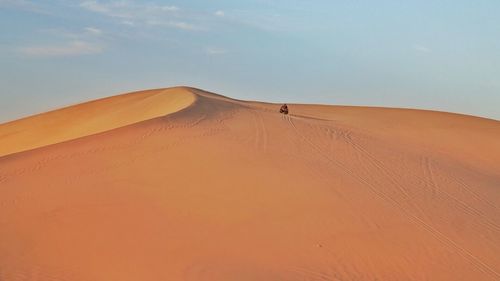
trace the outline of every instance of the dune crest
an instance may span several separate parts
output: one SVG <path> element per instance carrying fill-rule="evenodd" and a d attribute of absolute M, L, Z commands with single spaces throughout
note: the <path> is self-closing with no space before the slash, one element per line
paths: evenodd
<path fill-rule="evenodd" d="M 5 155 L 41 147 L 111 130 L 117 128 L 168 114 L 181 110 L 193 103 L 195 98 L 188 88 L 182 87 L 177 88 L 150 90 L 120 95 L 83 103 L 17 120 L 0 125 L 0 157 Z"/>
<path fill-rule="evenodd" d="M 170 102 L 171 90 L 158 90 L 123 96 L 123 103 L 106 108 L 124 108 L 111 113 L 112 119 L 101 113 L 99 121 L 112 124 L 110 130 L 23 152 L 0 157 L 0 280 L 27 281 L 69 280 L 74 281 L 277 281 L 401 281 L 500 280 L 500 122 L 471 116 L 416 110 L 288 104 L 291 115 L 278 114 L 279 105 L 235 100 L 196 89 L 183 88 L 172 91 L 179 93 L 178 101 Z M 164 110 L 118 127 L 117 120 L 142 111 L 144 105 Z M 32 136 L 59 141 L 56 137 L 37 131 Z M 24 123 L 10 124 L 12 132 L 30 127 Z M 56 124 L 64 124 L 65 115 L 58 112 Z M 29 130 L 21 133 L 29 143 Z M 158 96 L 167 104 L 158 107 Z M 82 116 L 95 116 L 81 111 Z"/>

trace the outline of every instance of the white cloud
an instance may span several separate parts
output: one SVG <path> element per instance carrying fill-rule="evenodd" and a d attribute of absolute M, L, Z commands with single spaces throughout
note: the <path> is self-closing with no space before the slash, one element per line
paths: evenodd
<path fill-rule="evenodd" d="M 49 13 L 38 4 L 32 1 L 26 0 L 0 0 L 0 7 L 3 7 L 16 9 L 21 10 L 38 13 L 46 14 Z"/>
<path fill-rule="evenodd" d="M 225 15 L 224 11 L 220 10 L 219 10 L 215 12 L 214 15 L 219 17 L 223 17 Z"/>
<path fill-rule="evenodd" d="M 24 0 L 0 0 L 0 6 L 21 6 L 30 5 L 34 4 L 30 1 Z"/>
<path fill-rule="evenodd" d="M 187 22 L 187 17 L 183 16 L 179 14 L 180 8 L 172 5 L 159 5 L 152 3 L 146 3 L 139 1 L 104 1 L 88 0 L 80 3 L 80 7 L 81 7 L 88 11 L 101 14 L 108 17 L 119 19 L 119 23 L 130 26 L 138 26 L 142 25 L 151 26 L 165 26 L 185 30 L 202 30 L 203 28 L 192 23 Z"/>
<path fill-rule="evenodd" d="M 169 25 L 175 27 L 179 29 L 188 30 L 200 30 L 203 28 L 184 22 L 169 22 Z"/>
<path fill-rule="evenodd" d="M 134 21 L 128 20 L 124 20 L 119 23 L 121 24 L 130 26 L 134 26 L 136 25 Z"/>
<path fill-rule="evenodd" d="M 52 37 L 59 41 L 63 39 L 67 41 L 69 40 L 76 41 L 94 41 L 98 39 L 103 39 L 104 32 L 100 29 L 96 27 L 89 26 L 77 31 L 73 31 L 62 28 L 54 28 L 42 29 L 38 31 L 43 33 L 45 39 Z"/>
<path fill-rule="evenodd" d="M 221 48 L 215 47 L 208 47 L 206 48 L 205 49 L 205 53 L 209 55 L 222 55 L 227 53 L 227 50 Z"/>
<path fill-rule="evenodd" d="M 428 47 L 421 45 L 414 45 L 413 47 L 415 51 L 423 53 L 429 53 L 433 51 Z"/>
<path fill-rule="evenodd" d="M 127 19 L 129 18 L 133 18 L 141 11 L 130 2 L 126 1 L 108 1 L 104 2 L 96 1 L 85 1 L 80 3 L 80 7 L 92 12 L 99 13 L 110 17 L 123 18 Z"/>
<path fill-rule="evenodd" d="M 256 13 L 250 10 L 231 10 L 231 13 L 224 17 L 228 20 L 233 22 L 236 24 L 248 26 L 257 29 L 268 32 L 274 32 L 289 31 L 292 29 L 296 29 L 298 25 L 292 18 L 275 13 L 269 12 Z"/>
<path fill-rule="evenodd" d="M 171 27 L 179 29 L 192 31 L 197 30 L 201 30 L 204 28 L 195 25 L 180 21 L 175 21 L 155 20 L 149 20 L 144 23 L 150 26 L 160 26 Z"/>
<path fill-rule="evenodd" d="M 61 28 L 42 29 L 38 31 L 43 34 L 44 42 L 48 40 L 55 43 L 48 43 L 42 44 L 32 43 L 31 46 L 22 46 L 15 49 L 16 52 L 26 57 L 62 57 L 95 54 L 103 52 L 106 39 L 102 30 L 96 27 L 89 26 L 76 31 L 69 30 Z"/>
<path fill-rule="evenodd" d="M 85 1 L 81 3 L 80 6 L 88 10 L 95 12 L 104 13 L 108 13 L 109 11 L 109 7 L 106 5 L 101 4 L 96 1 Z"/>
<path fill-rule="evenodd" d="M 174 6 L 163 6 L 160 8 L 164 11 L 178 11 L 179 9 L 178 7 Z"/>
<path fill-rule="evenodd" d="M 73 41 L 58 45 L 54 45 L 32 46 L 19 48 L 18 51 L 23 55 L 29 57 L 61 57 L 74 56 L 94 54 L 101 53 L 104 49 L 102 46 L 94 43 L 83 41 Z"/>
<path fill-rule="evenodd" d="M 83 29 L 87 32 L 85 33 L 87 33 L 98 36 L 102 34 L 103 33 L 102 30 L 99 29 L 94 27 L 87 27 Z"/>

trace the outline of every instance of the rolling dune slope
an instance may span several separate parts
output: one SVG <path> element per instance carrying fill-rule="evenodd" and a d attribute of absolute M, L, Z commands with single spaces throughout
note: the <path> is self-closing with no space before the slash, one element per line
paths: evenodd
<path fill-rule="evenodd" d="M 194 100 L 194 96 L 184 88 L 169 88 L 171 89 L 152 90 L 133 93 L 97 100 L 25 118 L 0 125 L 0 156 L 57 143 L 106 131 L 168 114 L 189 106 Z"/>
<path fill-rule="evenodd" d="M 163 280 L 180 281 L 299 281 L 500 280 L 500 121 L 446 113 L 400 109 L 306 105 L 290 105 L 291 115 L 285 116 L 276 112 L 279 105 L 240 101 L 190 88 L 176 88 L 172 90 L 154 90 L 99 100 L 97 109 L 89 103 L 38 116 L 43 124 L 57 124 L 55 132 L 40 131 L 28 118 L 0 126 L 2 156 L 0 160 L 0 280 L 149 281 Z"/>

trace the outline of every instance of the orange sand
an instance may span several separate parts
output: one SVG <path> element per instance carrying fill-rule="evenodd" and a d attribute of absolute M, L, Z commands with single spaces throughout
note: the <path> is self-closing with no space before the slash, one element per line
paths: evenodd
<path fill-rule="evenodd" d="M 102 99 L 41 114 L 0 125 L 0 156 L 70 140 L 89 135 L 102 132 L 158 117 L 177 111 L 188 106 L 195 100 L 195 96 L 185 89 L 179 88 L 152 90 L 128 94 Z"/>
<path fill-rule="evenodd" d="M 108 98 L 0 125 L 0 207 L 0 280 L 143 281 L 277 281 L 301 281 L 500 280 L 500 121 L 446 113 L 400 109 L 306 105 L 290 105 L 291 116 L 278 114 L 279 105 L 238 101 L 188 87 L 147 91 Z"/>

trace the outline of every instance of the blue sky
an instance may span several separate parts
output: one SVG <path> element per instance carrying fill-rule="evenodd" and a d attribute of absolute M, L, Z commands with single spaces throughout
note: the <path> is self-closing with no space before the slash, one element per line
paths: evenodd
<path fill-rule="evenodd" d="M 182 85 L 194 86 L 236 98 L 267 101 L 403 107 L 443 110 L 500 119 L 500 0 L 413 1 L 360 1 L 250 0 L 244 1 L 214 0 L 210 1 L 62 0 L 0 0 L 0 122 L 84 101 L 135 90 Z"/>

